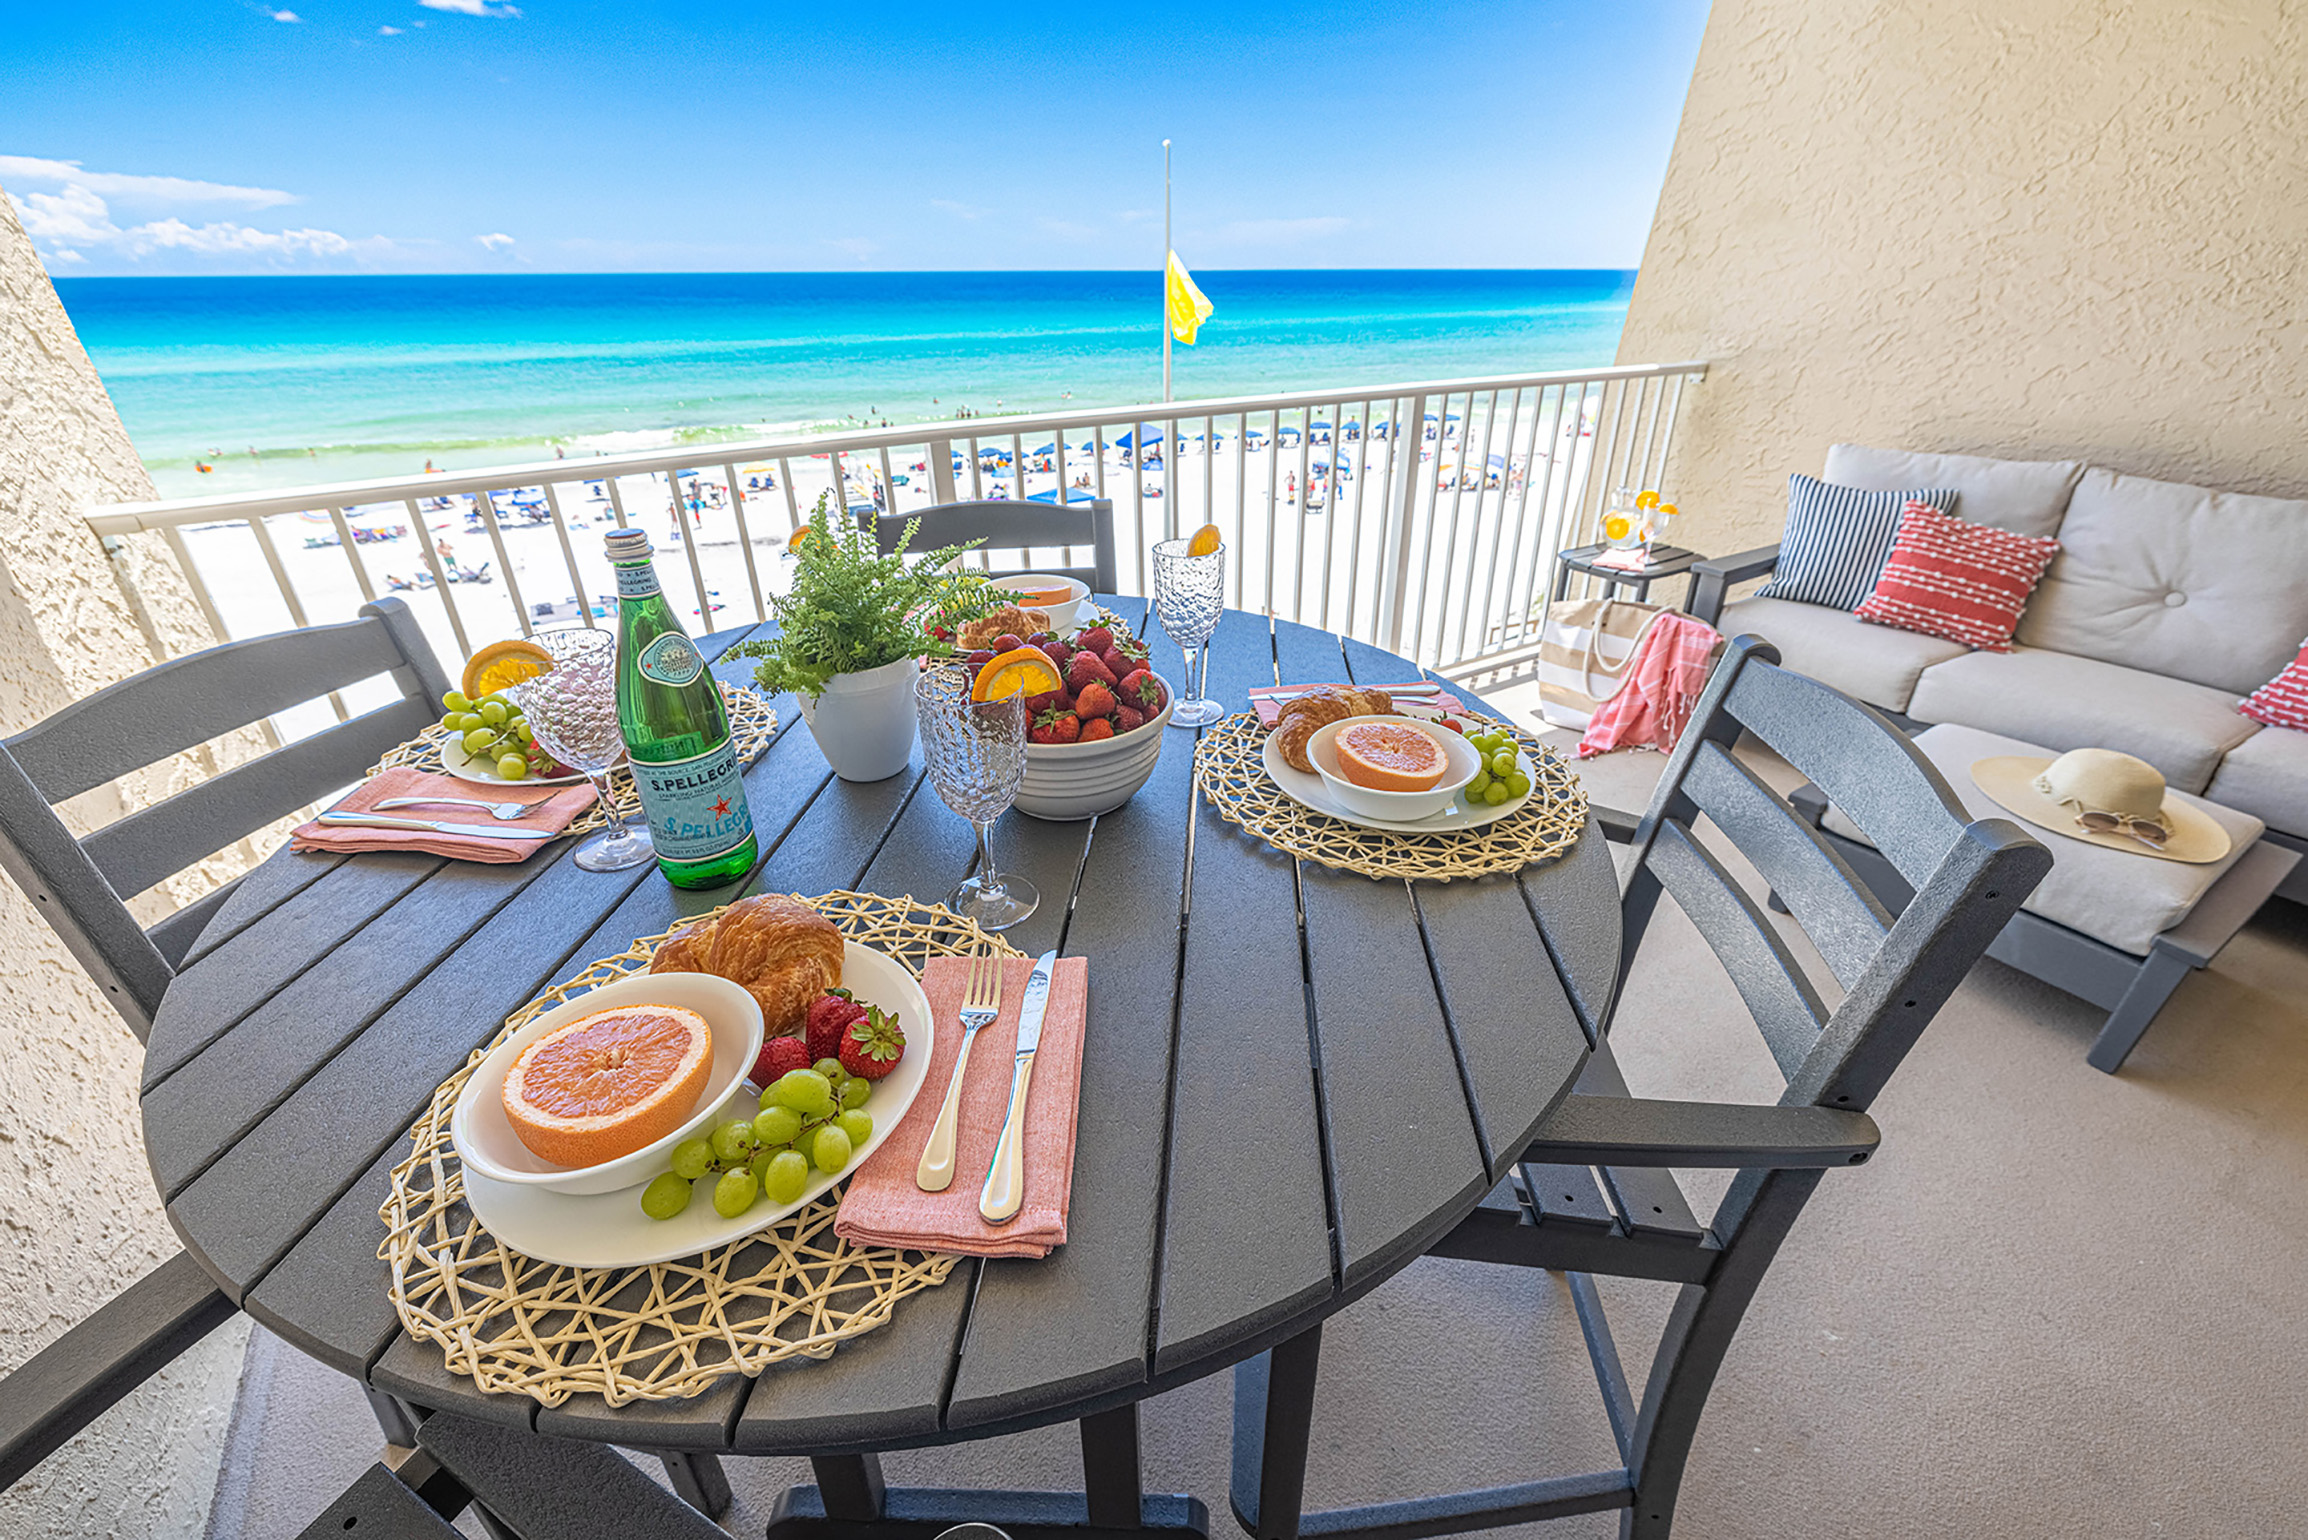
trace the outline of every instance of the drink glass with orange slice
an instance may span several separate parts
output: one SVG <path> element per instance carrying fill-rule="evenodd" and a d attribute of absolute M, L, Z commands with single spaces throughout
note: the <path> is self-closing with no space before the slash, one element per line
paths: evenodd
<path fill-rule="evenodd" d="M 1026 646 L 998 656 L 972 675 L 966 667 L 945 664 L 924 670 L 916 682 L 916 706 L 929 778 L 943 802 L 974 825 L 978 846 L 977 870 L 946 895 L 945 906 L 992 932 L 1025 920 L 1038 906 L 1039 893 L 1028 881 L 999 872 L 990 845 L 990 829 L 1015 799 L 1024 776 L 1027 753 L 1026 697 L 1059 689 L 1061 681 L 1052 662 L 1037 649 Z"/>
<path fill-rule="evenodd" d="M 1207 643 L 1224 610 L 1225 548 L 1216 525 L 1205 525 L 1192 536 L 1159 541 L 1152 547 L 1155 584 L 1154 611 L 1166 634 L 1182 648 L 1186 663 L 1185 686 L 1173 709 L 1170 726 L 1199 727 L 1221 720 L 1227 712 L 1222 704 L 1206 697 Z M 1199 670 L 1195 665 L 1198 653 L 1202 660 Z"/>

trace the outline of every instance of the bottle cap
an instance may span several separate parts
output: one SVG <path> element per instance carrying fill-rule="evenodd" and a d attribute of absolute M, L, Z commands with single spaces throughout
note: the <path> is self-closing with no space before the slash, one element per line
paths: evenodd
<path fill-rule="evenodd" d="M 604 543 L 608 559 L 614 563 L 648 560 L 653 556 L 653 547 L 648 533 L 640 528 L 627 528 L 609 531 L 605 536 Z"/>

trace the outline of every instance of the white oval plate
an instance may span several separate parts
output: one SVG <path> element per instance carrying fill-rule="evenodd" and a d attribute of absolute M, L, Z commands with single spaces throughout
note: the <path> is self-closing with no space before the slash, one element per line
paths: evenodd
<path fill-rule="evenodd" d="M 927 1001 L 916 979 L 899 961 L 854 943 L 846 943 L 843 984 L 862 1000 L 895 1014 L 906 1037 L 906 1050 L 895 1071 L 877 1083 L 865 1109 L 874 1117 L 875 1131 L 842 1174 L 815 1173 L 798 1201 L 780 1206 L 761 1201 L 735 1219 L 725 1219 L 712 1207 L 710 1182 L 700 1182 L 688 1208 L 671 1221 L 652 1220 L 640 1210 L 640 1187 L 594 1196 L 575 1196 L 497 1183 L 463 1167 L 466 1201 L 485 1227 L 509 1248 L 545 1263 L 596 1268 L 632 1267 L 676 1260 L 741 1239 L 806 1206 L 855 1172 L 897 1128 L 921 1088 L 933 1056 L 934 1032 Z M 709 1126 L 758 1106 L 758 1094 L 742 1080 Z"/>
<path fill-rule="evenodd" d="M 1274 733 L 1268 732 L 1262 752 L 1262 764 L 1269 778 L 1289 796 L 1311 809 L 1350 824 L 1379 831 L 1418 834 L 1447 834 L 1481 827 L 1517 812 L 1535 792 L 1478 810 L 1468 808 L 1462 800 L 1455 800 L 1443 812 L 1415 821 L 1397 821 L 1372 818 L 1353 811 L 1340 804 L 1317 774 L 1297 770 L 1284 759 Z"/>
<path fill-rule="evenodd" d="M 531 777 L 519 782 L 508 781 L 498 774 L 493 764 L 470 755 L 463 749 L 461 737 L 444 737 L 441 746 L 441 755 L 444 769 L 449 775 L 470 782 L 495 786 L 576 784 L 588 779 L 582 772 L 573 772 L 557 777 Z M 622 763 L 624 755 L 620 751 L 618 763 Z"/>

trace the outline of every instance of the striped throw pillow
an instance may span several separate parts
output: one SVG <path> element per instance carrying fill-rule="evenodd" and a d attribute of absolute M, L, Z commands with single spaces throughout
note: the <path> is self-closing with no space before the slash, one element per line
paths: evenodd
<path fill-rule="evenodd" d="M 1871 491 L 1831 484 L 1799 474 L 1790 476 L 1788 512 L 1776 572 L 1756 596 L 1812 603 L 1849 611 L 1857 608 L 1875 585 L 1898 532 L 1901 510 L 1913 499 L 1945 513 L 1952 512 L 1958 495 L 1955 490 Z"/>
<path fill-rule="evenodd" d="M 1855 611 L 1858 619 L 1959 642 L 1977 650 L 2007 652 L 2023 608 L 2061 546 L 2056 539 L 2024 536 L 1955 518 L 1921 501 L 1910 501 L 1904 508 L 1894 546 L 1872 591 Z"/>
<path fill-rule="evenodd" d="M 2242 713 L 2268 726 L 2308 732 L 2308 643 L 2304 643 L 2299 655 L 2273 680 L 2261 687 L 2238 705 Z"/>

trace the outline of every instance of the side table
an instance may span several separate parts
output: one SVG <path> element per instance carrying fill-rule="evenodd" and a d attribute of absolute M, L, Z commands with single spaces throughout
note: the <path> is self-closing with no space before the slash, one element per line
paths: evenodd
<path fill-rule="evenodd" d="M 1621 569 L 1598 565 L 1596 559 L 1610 548 L 1606 545 L 1596 544 L 1564 550 L 1557 555 L 1551 598 L 1557 602 L 1565 598 L 1572 572 L 1587 574 L 1615 587 L 1633 587 L 1636 600 L 1646 600 L 1651 583 L 1685 573 L 1702 558 L 1698 552 L 1668 544 L 1652 548 L 1650 562 L 1641 568 Z"/>

